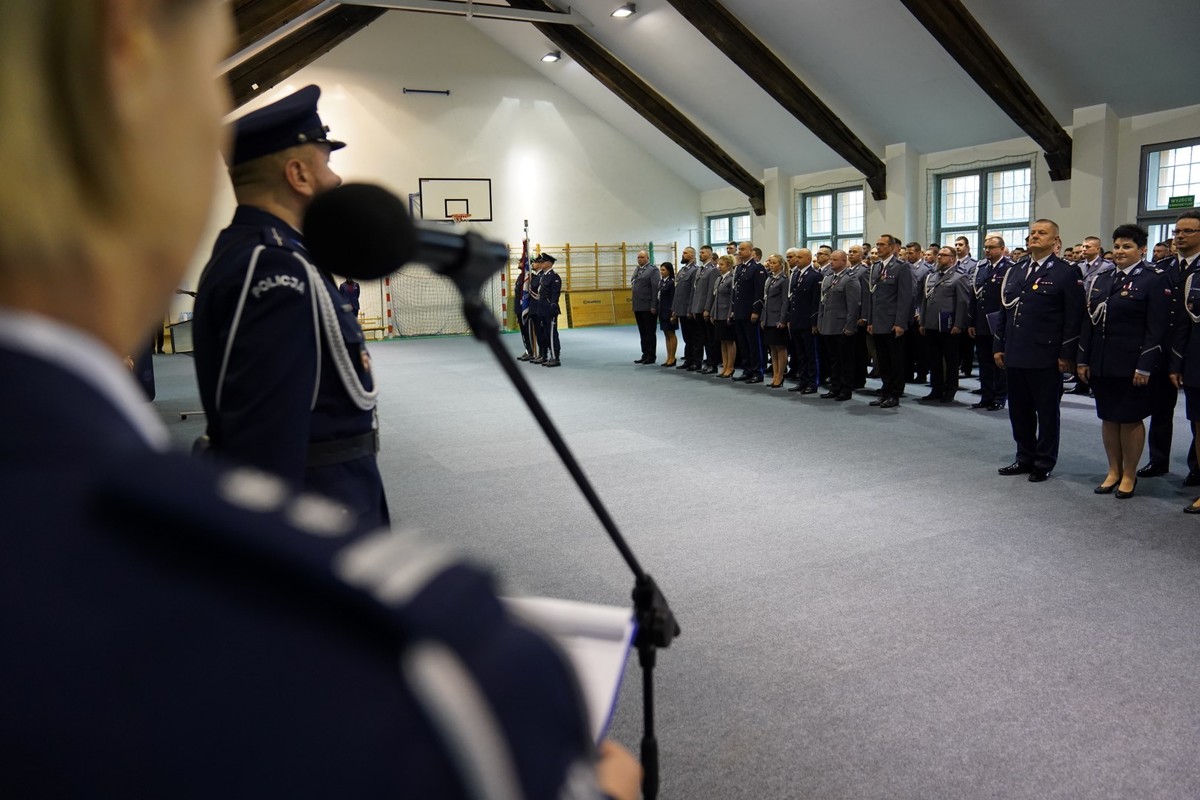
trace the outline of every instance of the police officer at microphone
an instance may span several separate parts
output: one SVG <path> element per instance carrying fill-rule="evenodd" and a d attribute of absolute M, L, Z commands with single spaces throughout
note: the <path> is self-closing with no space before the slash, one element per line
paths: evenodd
<path fill-rule="evenodd" d="M 219 234 L 199 283 L 194 316 L 195 365 L 211 449 L 221 457 L 276 473 L 296 486 L 321 493 L 343 504 L 364 525 L 384 525 L 390 519 L 376 457 L 379 442 L 375 410 L 377 392 L 362 332 L 350 303 L 340 294 L 331 274 L 310 261 L 300 228 L 305 211 L 316 196 L 341 184 L 341 178 L 329 167 L 330 154 L 346 145 L 331 139 L 316 110 L 321 89 L 310 85 L 233 123 L 234 146 L 226 160 L 238 205 L 231 224 Z"/>

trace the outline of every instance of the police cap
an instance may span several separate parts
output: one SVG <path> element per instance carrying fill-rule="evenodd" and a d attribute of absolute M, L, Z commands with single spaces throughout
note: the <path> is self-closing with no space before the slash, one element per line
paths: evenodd
<path fill-rule="evenodd" d="M 556 262 L 556 258 L 548 253 L 543 253 L 534 259 L 534 263 L 549 263 L 552 265 Z"/>
<path fill-rule="evenodd" d="M 321 89 L 315 85 L 309 85 L 290 95 L 242 117 L 233 123 L 234 143 L 228 165 L 232 167 L 298 145 L 308 143 L 327 144 L 332 151 L 342 148 L 346 144 L 327 138 L 328 127 L 323 124 L 317 112 L 317 105 Z"/>

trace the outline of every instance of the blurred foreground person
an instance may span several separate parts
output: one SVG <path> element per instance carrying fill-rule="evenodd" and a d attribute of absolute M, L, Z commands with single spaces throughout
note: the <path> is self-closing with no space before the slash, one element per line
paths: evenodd
<path fill-rule="evenodd" d="M 168 437 L 120 360 L 143 345 L 184 273 L 208 215 L 229 95 L 212 77 L 232 42 L 227 2 L 200 0 L 0 0 L 0 167 L 8 183 L 0 204 L 0 370 L 21 377 L 0 395 L 0 501 L 6 509 L 0 575 L 0 746 L 5 754 L 0 787 L 2 797 L 368 797 L 459 798 L 486 796 L 529 798 L 598 797 L 593 755 L 573 677 L 553 646 L 506 616 L 485 575 L 436 553 L 408 536 L 358 530 L 324 498 L 295 494 L 283 480 L 245 468 L 223 471 L 209 461 L 167 452 Z M 628 753 L 604 744 L 598 781 L 613 797 L 635 798 L 639 768 Z"/>

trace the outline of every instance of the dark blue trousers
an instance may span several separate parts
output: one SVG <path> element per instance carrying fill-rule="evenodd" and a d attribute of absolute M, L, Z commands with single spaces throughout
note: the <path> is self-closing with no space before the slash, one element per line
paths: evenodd
<path fill-rule="evenodd" d="M 762 376 L 763 372 L 762 366 L 763 360 L 761 338 L 761 329 L 758 322 L 752 322 L 748 319 L 735 319 L 733 323 L 739 353 L 742 357 L 742 368 L 746 374 Z"/>
<path fill-rule="evenodd" d="M 1063 390 L 1061 375 L 1056 364 L 1050 367 L 1034 368 L 1008 368 L 1008 407 L 1013 436 L 1016 446 L 1015 461 L 1020 464 L 1051 472 L 1058 457 L 1060 434 L 1060 402 Z"/>

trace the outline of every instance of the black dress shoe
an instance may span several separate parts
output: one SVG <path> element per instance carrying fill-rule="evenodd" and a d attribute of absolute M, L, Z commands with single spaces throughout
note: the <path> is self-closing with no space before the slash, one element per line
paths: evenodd
<path fill-rule="evenodd" d="M 955 392 L 948 392 L 943 395 L 939 400 L 944 404 L 948 404 L 954 402 L 955 398 Z"/>
<path fill-rule="evenodd" d="M 763 377 L 758 375 L 751 375 L 744 380 L 748 384 L 757 384 L 763 382 Z"/>
<path fill-rule="evenodd" d="M 797 385 L 786 390 L 789 392 L 802 392 L 806 387 L 801 385 Z"/>
<path fill-rule="evenodd" d="M 697 372 L 702 368 L 697 364 L 693 363 L 686 367 L 687 371 L 693 372 Z"/>
<path fill-rule="evenodd" d="M 679 370 L 689 369 L 690 366 L 688 362 L 685 361 L 680 363 L 675 366 L 676 369 Z"/>
<path fill-rule="evenodd" d="M 1200 486 L 1200 474 L 1192 469 L 1183 480 L 1183 486 L 1193 487 L 1194 486 Z"/>
<path fill-rule="evenodd" d="M 646 362 L 645 358 L 639 358 L 641 359 L 634 360 L 633 363 L 636 364 L 642 364 L 646 363 Z"/>
<path fill-rule="evenodd" d="M 817 392 L 817 387 L 813 386 L 808 386 L 801 390 L 801 394 L 813 394 Z"/>
<path fill-rule="evenodd" d="M 531 360 L 532 356 L 528 353 L 524 353 L 516 358 L 517 360 L 523 362 Z"/>
<path fill-rule="evenodd" d="M 820 394 L 820 399 L 835 399 L 838 395 L 831 391 Z"/>
<path fill-rule="evenodd" d="M 989 402 L 984 402 L 980 401 L 982 402 L 975 403 L 970 406 L 971 409 L 990 409 L 993 404 Z"/>
<path fill-rule="evenodd" d="M 773 382 L 767 385 L 767 388 L 774 389 L 783 388 L 783 381 L 777 384 Z"/>
<path fill-rule="evenodd" d="M 852 395 L 848 393 L 847 394 L 843 394 L 835 396 L 835 401 L 841 402 L 851 400 Z"/>
<path fill-rule="evenodd" d="M 1153 463 L 1149 463 L 1144 467 L 1138 470 L 1136 474 L 1139 477 L 1155 477 L 1164 475 L 1168 472 L 1167 468 L 1158 465 Z"/>
<path fill-rule="evenodd" d="M 744 372 L 734 376 L 732 378 L 733 381 L 746 381 L 750 380 L 750 375 Z"/>
<path fill-rule="evenodd" d="M 875 407 L 879 407 L 884 403 L 887 398 L 878 398 L 870 402 L 869 406 Z"/>
<path fill-rule="evenodd" d="M 1118 499 L 1128 499 L 1134 496 L 1136 490 L 1137 482 L 1135 477 L 1134 485 L 1132 489 L 1127 492 L 1117 489 L 1113 495 Z"/>
<path fill-rule="evenodd" d="M 898 398 L 892 397 L 888 397 L 881 402 L 880 407 L 881 408 L 887 409 L 899 407 L 900 403 Z"/>
<path fill-rule="evenodd" d="M 1190 505 L 1183 508 L 1183 512 L 1187 514 L 1200 514 L 1200 506 L 1194 505 Z"/>
<path fill-rule="evenodd" d="M 974 389 L 976 390 L 971 390 L 971 394 L 976 395 L 982 395 L 983 390 L 981 389 Z"/>
<path fill-rule="evenodd" d="M 931 391 L 926 395 L 919 399 L 927 401 L 937 400 L 941 398 L 941 393 L 935 391 Z"/>
<path fill-rule="evenodd" d="M 675 362 L 665 362 L 660 365 L 663 368 L 668 368 L 676 366 Z"/>
<path fill-rule="evenodd" d="M 715 374 L 717 371 L 715 367 L 711 366 L 699 370 L 700 374 L 708 375 Z"/>
<path fill-rule="evenodd" d="M 1106 485 L 1102 484 L 1095 487 L 1093 491 L 1096 494 L 1101 495 L 1112 494 L 1119 484 L 1119 480 L 1118 482 L 1110 485 Z"/>
<path fill-rule="evenodd" d="M 998 474 L 1005 476 L 1010 476 L 1031 473 L 1034 468 L 1030 465 L 1022 464 L 1017 461 L 1007 466 L 998 469 Z"/>
<path fill-rule="evenodd" d="M 990 411 L 995 411 L 1002 410 L 1006 407 L 1001 403 L 993 403 L 986 408 Z"/>
<path fill-rule="evenodd" d="M 1027 480 L 1030 482 L 1042 482 L 1048 479 L 1049 475 L 1049 471 L 1035 468 L 1033 468 L 1029 473 Z"/>

